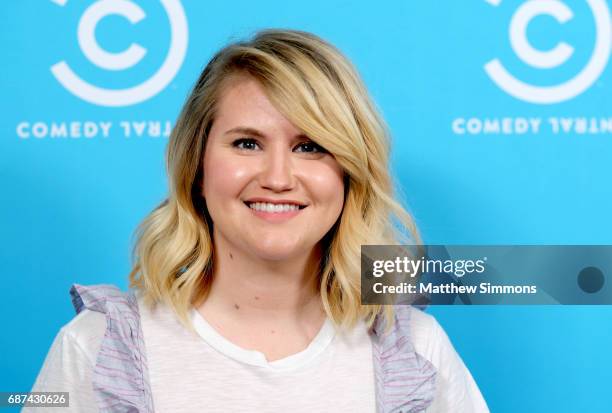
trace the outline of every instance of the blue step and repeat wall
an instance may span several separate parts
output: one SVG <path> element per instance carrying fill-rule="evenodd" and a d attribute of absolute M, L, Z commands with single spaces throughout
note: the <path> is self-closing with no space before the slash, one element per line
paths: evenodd
<path fill-rule="evenodd" d="M 2 299 L 0 303 L 0 391 L 29 391 L 56 332 L 74 316 L 68 293 L 71 284 L 114 283 L 126 289 L 133 229 L 166 194 L 163 154 L 169 132 L 188 91 L 213 52 L 226 43 L 267 27 L 293 28 L 314 32 L 341 48 L 357 66 L 393 133 L 393 173 L 406 205 L 412 212 L 427 244 L 527 245 L 612 244 L 612 135 L 611 4 L 603 0 L 323 1 L 294 2 L 280 1 L 132 0 L 26 0 L 2 2 L 2 43 L 0 142 Z M 440 321 L 475 378 L 493 412 L 605 412 L 612 406 L 612 309 L 608 306 L 458 306 L 428 308 Z"/>

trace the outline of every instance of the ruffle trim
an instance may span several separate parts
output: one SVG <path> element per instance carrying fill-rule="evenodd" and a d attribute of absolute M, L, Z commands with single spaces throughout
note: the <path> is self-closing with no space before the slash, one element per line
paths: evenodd
<path fill-rule="evenodd" d="M 85 308 L 105 314 L 107 326 L 94 369 L 93 388 L 100 412 L 154 413 L 153 403 L 148 374 L 144 343 L 137 301 L 133 292 L 125 293 L 115 286 L 104 284 L 88 286 L 73 284 L 70 290 L 73 305 L 78 315 Z"/>
<path fill-rule="evenodd" d="M 392 329 L 384 335 L 385 319 L 381 315 L 377 316 L 373 329 L 373 355 L 375 363 L 377 412 L 382 413 L 412 413 L 423 412 L 433 402 L 436 385 L 437 370 L 431 363 L 416 352 L 410 336 L 410 311 L 420 311 L 407 306 L 399 305 L 394 307 L 395 322 Z"/>

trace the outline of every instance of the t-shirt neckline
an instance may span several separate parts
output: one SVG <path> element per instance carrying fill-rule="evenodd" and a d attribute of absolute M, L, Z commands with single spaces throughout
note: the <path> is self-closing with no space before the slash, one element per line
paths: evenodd
<path fill-rule="evenodd" d="M 324 351 L 331 343 L 335 335 L 335 329 L 330 319 L 327 316 L 320 330 L 308 346 L 303 350 L 299 352 L 271 362 L 267 360 L 264 354 L 256 350 L 251 350 L 245 349 L 235 344 L 223 336 L 213 327 L 209 324 L 196 308 L 191 308 L 191 320 L 195 330 L 201 338 L 217 351 L 239 362 L 246 364 L 265 368 L 273 370 L 289 370 L 298 368 L 305 365 Z"/>

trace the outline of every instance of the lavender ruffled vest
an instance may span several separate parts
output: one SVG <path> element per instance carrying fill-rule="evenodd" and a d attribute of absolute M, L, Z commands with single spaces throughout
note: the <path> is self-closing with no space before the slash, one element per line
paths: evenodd
<path fill-rule="evenodd" d="M 70 291 L 73 304 L 77 313 L 85 309 L 105 313 L 107 325 L 105 333 L 97 358 L 93 374 L 93 388 L 100 412 L 153 413 L 154 407 L 148 373 L 144 343 L 137 301 L 133 291 L 125 293 L 115 286 L 105 284 L 86 286 L 74 284 Z M 436 380 L 436 369 L 431 363 L 416 353 L 410 338 L 409 324 L 410 310 L 407 306 L 396 306 L 394 328 L 387 334 L 383 336 L 384 324 L 382 317 L 378 317 L 372 330 L 374 367 L 376 378 L 376 395 L 377 413 L 413 413 L 422 412 L 433 402 Z"/>

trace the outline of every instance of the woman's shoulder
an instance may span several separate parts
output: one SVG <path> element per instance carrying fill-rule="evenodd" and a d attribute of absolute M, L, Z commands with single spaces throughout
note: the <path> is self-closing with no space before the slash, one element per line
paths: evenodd
<path fill-rule="evenodd" d="M 440 342 L 439 331 L 443 332 L 442 328 L 434 316 L 416 307 L 411 306 L 408 311 L 410 312 L 410 333 L 416 352 L 426 357 L 431 354 L 434 349 L 440 346 Z"/>
<path fill-rule="evenodd" d="M 460 358 L 446 333 L 443 328 L 434 316 L 416 307 L 410 307 L 410 333 L 415 350 L 419 354 L 424 357 L 429 361 L 438 369 L 448 366 L 449 362 L 461 362 Z"/>
<path fill-rule="evenodd" d="M 105 314 L 87 309 L 83 309 L 60 329 L 60 335 L 64 336 L 68 342 L 77 347 L 85 355 L 92 365 L 95 365 L 95 360 L 107 327 L 107 323 Z"/>
<path fill-rule="evenodd" d="M 489 412 L 486 403 L 469 370 L 455 349 L 449 337 L 434 316 L 414 307 L 410 307 L 410 324 L 412 341 L 416 352 L 430 362 L 437 370 L 436 396 L 431 407 L 431 411 L 452 411 Z"/>
<path fill-rule="evenodd" d="M 136 301 L 128 292 L 124 292 L 115 285 L 107 284 L 87 285 L 73 284 L 70 291 L 73 306 L 77 314 L 66 324 L 60 330 L 60 335 L 69 343 L 79 349 L 82 354 L 83 352 L 94 366 L 100 347 L 112 320 L 114 325 L 118 327 L 122 324 L 130 325 L 137 318 L 138 312 Z"/>

